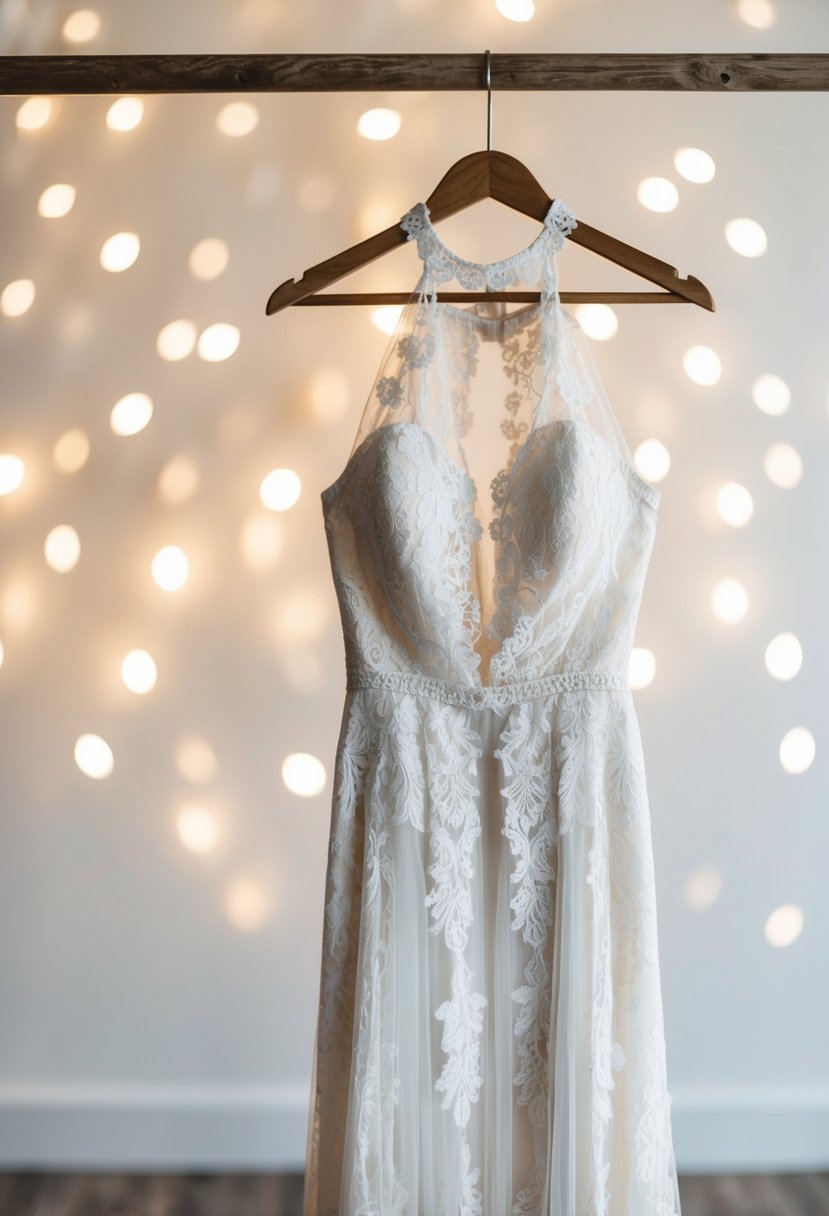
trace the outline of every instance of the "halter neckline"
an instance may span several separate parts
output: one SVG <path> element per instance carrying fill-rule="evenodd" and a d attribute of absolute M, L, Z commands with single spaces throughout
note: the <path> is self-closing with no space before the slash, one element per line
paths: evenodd
<path fill-rule="evenodd" d="M 480 262 L 463 257 L 450 248 L 439 236 L 432 222 L 428 205 L 422 201 L 417 203 L 401 218 L 401 225 L 408 234 L 408 239 L 416 239 L 419 253 L 424 262 L 436 260 L 448 266 L 454 266 L 472 273 L 479 273 L 487 277 L 502 275 L 525 265 L 532 265 L 538 255 L 552 238 L 555 251 L 562 249 L 564 237 L 578 225 L 572 212 L 561 199 L 554 199 L 543 219 L 543 227 L 530 244 L 513 254 L 491 262 Z"/>

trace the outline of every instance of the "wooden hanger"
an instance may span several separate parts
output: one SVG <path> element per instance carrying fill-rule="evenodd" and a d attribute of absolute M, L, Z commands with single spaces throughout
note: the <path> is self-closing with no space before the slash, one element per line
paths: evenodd
<path fill-rule="evenodd" d="M 542 223 L 554 200 L 550 198 L 527 167 L 514 156 L 491 150 L 491 87 L 489 79 L 489 50 L 486 54 L 488 105 L 487 149 L 464 156 L 450 167 L 426 201 L 433 224 L 485 198 L 491 198 Z M 714 298 L 702 282 L 694 276 L 680 278 L 675 267 L 580 221 L 567 238 L 666 290 L 658 292 L 558 292 L 561 303 L 692 303 L 715 312 Z M 267 316 L 293 305 L 406 304 L 412 292 L 317 294 L 324 288 L 406 242 L 409 236 L 398 223 L 306 270 L 300 280 L 288 279 L 272 292 L 265 307 Z M 479 301 L 538 302 L 539 291 L 487 292 L 438 292 L 437 300 L 458 303 Z"/>

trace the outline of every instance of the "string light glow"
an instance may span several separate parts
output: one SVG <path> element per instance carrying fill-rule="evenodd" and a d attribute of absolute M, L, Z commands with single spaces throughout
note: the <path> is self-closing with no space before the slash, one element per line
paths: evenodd
<path fill-rule="evenodd" d="M 753 513 L 753 500 L 751 494 L 744 486 L 734 482 L 726 482 L 720 488 L 717 495 L 717 507 L 719 515 L 724 522 L 734 527 L 742 527 L 751 520 Z"/>
<path fill-rule="evenodd" d="M 604 341 L 609 339 L 615 335 L 618 329 L 618 318 L 616 313 L 608 304 L 587 304 L 577 305 L 575 312 L 576 319 L 584 331 L 591 339 Z"/>
<path fill-rule="evenodd" d="M 641 181 L 637 190 L 637 197 L 639 202 L 650 211 L 662 213 L 674 210 L 678 206 L 679 196 L 676 186 L 670 180 L 660 177 L 649 177 Z"/>
<path fill-rule="evenodd" d="M 52 115 L 52 102 L 48 97 L 37 96 L 27 99 L 16 111 L 15 120 L 18 130 L 25 131 L 39 130 L 47 124 Z"/>
<path fill-rule="evenodd" d="M 153 403 L 149 396 L 142 392 L 133 392 L 121 398 L 112 409 L 110 416 L 110 425 L 114 434 L 121 436 L 130 436 L 140 432 L 148 425 L 153 413 Z"/>
<path fill-rule="evenodd" d="M 816 752 L 816 746 L 814 736 L 805 726 L 796 726 L 786 733 L 781 742 L 779 748 L 779 760 L 785 772 L 794 775 L 799 775 L 808 770 L 813 762 Z"/>
<path fill-rule="evenodd" d="M 238 348 L 240 340 L 240 332 L 238 328 L 228 323 L 216 323 L 206 328 L 199 336 L 197 347 L 198 355 L 207 362 L 217 362 L 222 361 L 232 356 Z"/>
<path fill-rule="evenodd" d="M 70 525 L 58 525 L 49 532 L 44 543 L 44 553 L 46 561 L 50 568 L 59 573 L 65 573 L 74 568 L 80 557 L 80 541 L 77 531 Z"/>
<path fill-rule="evenodd" d="M 717 583 L 712 593 L 711 600 L 711 605 L 716 617 L 723 622 L 729 624 L 736 624 L 744 618 L 748 608 L 748 595 L 744 586 L 737 580 L 733 578 L 724 578 Z"/>
<path fill-rule="evenodd" d="M 779 375 L 767 373 L 757 377 L 752 386 L 752 395 L 754 402 L 759 409 L 770 416 L 779 416 L 788 411 L 791 401 L 791 392 L 789 386 Z"/>
<path fill-rule="evenodd" d="M 765 231 L 760 224 L 753 220 L 743 217 L 728 221 L 725 231 L 727 242 L 734 251 L 743 256 L 751 258 L 760 256 L 767 251 L 767 239 Z"/>
<path fill-rule="evenodd" d="M 131 130 L 138 126 L 143 119 L 144 109 L 144 104 L 141 97 L 125 97 L 118 98 L 109 108 L 106 117 L 106 124 L 109 129 L 120 132 Z"/>
<path fill-rule="evenodd" d="M 177 814 L 175 824 L 177 834 L 181 842 L 191 853 L 204 854 L 215 850 L 219 840 L 219 826 L 215 815 L 205 806 L 198 804 L 190 804 L 181 809 Z"/>
<path fill-rule="evenodd" d="M 267 474 L 260 485 L 259 496 L 264 506 L 273 511 L 284 511 L 290 509 L 297 501 L 301 492 L 301 480 L 296 472 L 289 468 L 277 468 Z"/>
<path fill-rule="evenodd" d="M 318 758 L 308 753 L 300 752 L 288 755 L 283 761 L 281 768 L 282 778 L 286 786 L 291 792 L 304 797 L 311 797 L 321 792 L 326 783 L 326 769 Z"/>
<path fill-rule="evenodd" d="M 783 441 L 770 446 L 764 455 L 763 464 L 764 470 L 772 483 L 780 489 L 793 489 L 802 479 L 803 465 L 801 456 L 793 446 Z"/>
<path fill-rule="evenodd" d="M 783 632 L 772 639 L 767 646 L 765 653 L 765 664 L 768 671 L 774 678 L 783 681 L 791 679 L 801 670 L 803 655 L 801 644 L 795 635 L 790 632 Z"/>
<path fill-rule="evenodd" d="M 232 137 L 240 137 L 248 134 L 255 129 L 259 121 L 259 112 L 256 106 L 246 101 L 236 101 L 227 104 L 219 112 L 216 119 L 216 127 L 222 134 Z"/>
<path fill-rule="evenodd" d="M 803 911 L 796 905 L 785 904 L 775 909 L 768 918 L 764 927 L 764 934 L 769 944 L 778 948 L 784 948 L 792 944 L 801 934 L 804 923 Z"/>
<path fill-rule="evenodd" d="M 59 218 L 64 216 L 70 211 L 74 204 L 76 196 L 76 188 L 69 184 L 59 183 L 51 186 L 44 190 L 38 201 L 38 214 L 46 218 Z"/>
<path fill-rule="evenodd" d="M 22 483 L 25 471 L 24 464 L 21 458 L 11 453 L 2 453 L 0 457 L 0 495 L 12 494 Z"/>
<path fill-rule="evenodd" d="M 113 753 L 108 743 L 101 737 L 95 734 L 89 733 L 79 737 L 75 744 L 74 753 L 75 762 L 80 771 L 89 777 L 98 780 L 104 779 L 112 773 L 114 766 L 114 760 Z"/>
<path fill-rule="evenodd" d="M 682 177 L 693 183 L 706 183 L 712 180 L 716 171 L 715 163 L 711 156 L 699 148 L 681 148 L 675 153 L 674 160 L 675 167 Z"/>
<path fill-rule="evenodd" d="M 401 124 L 401 116 L 397 111 L 388 108 L 378 107 L 365 111 L 360 117 L 357 124 L 357 129 L 360 135 L 369 140 L 380 141 L 392 138 L 399 132 Z"/>
<path fill-rule="evenodd" d="M 122 272 L 134 264 L 140 251 L 140 241 L 137 233 L 127 232 L 122 232 L 114 235 L 107 240 L 102 247 L 100 254 L 100 264 L 102 268 L 111 272 Z"/>
<path fill-rule="evenodd" d="M 719 357 L 711 348 L 703 345 L 696 345 L 685 352 L 683 359 L 683 368 L 690 379 L 697 384 L 704 386 L 711 386 L 719 381 L 722 369 Z"/>
<path fill-rule="evenodd" d="M 186 583 L 189 573 L 189 563 L 185 554 L 178 546 L 168 545 L 159 550 L 153 558 L 151 567 L 153 579 L 160 589 L 167 591 L 175 591 L 179 589 Z"/>
<path fill-rule="evenodd" d="M 6 317 L 15 317 L 23 315 L 31 306 L 35 297 L 35 287 L 33 281 L 29 279 L 19 279 L 9 283 L 0 295 L 0 310 Z"/>
<path fill-rule="evenodd" d="M 654 679 L 656 668 L 656 661 L 653 652 L 645 648 L 639 647 L 634 647 L 631 652 L 628 668 L 628 681 L 631 688 L 637 690 L 648 686 Z"/>
<path fill-rule="evenodd" d="M 638 445 L 633 454 L 634 465 L 642 477 L 653 483 L 657 483 L 663 480 L 669 472 L 671 463 L 669 451 L 661 441 L 654 438 L 644 441 Z"/>
<path fill-rule="evenodd" d="M 154 688 L 157 681 L 157 667 L 152 657 L 146 650 L 134 649 L 127 653 L 121 662 L 121 677 L 124 684 L 130 691 L 143 696 Z"/>

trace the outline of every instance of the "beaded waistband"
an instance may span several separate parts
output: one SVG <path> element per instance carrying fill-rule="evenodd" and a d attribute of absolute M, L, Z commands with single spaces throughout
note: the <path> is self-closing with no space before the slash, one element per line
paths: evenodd
<path fill-rule="evenodd" d="M 452 704 L 475 708 L 497 708 L 562 692 L 589 689 L 630 689 L 628 678 L 620 672 L 600 670 L 555 673 L 529 680 L 510 682 L 494 686 L 473 686 L 410 672 L 382 671 L 363 668 L 357 669 L 346 667 L 346 689 L 373 688 L 380 687 L 434 697 Z"/>

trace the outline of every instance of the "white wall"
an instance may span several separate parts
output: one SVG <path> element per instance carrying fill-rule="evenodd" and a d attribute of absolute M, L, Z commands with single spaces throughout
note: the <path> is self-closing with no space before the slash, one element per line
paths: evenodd
<path fill-rule="evenodd" d="M 275 285 L 395 220 L 432 190 L 453 160 L 486 144 L 483 94 L 251 95 L 261 117 L 254 132 L 234 140 L 215 131 L 216 113 L 235 97 L 147 96 L 143 123 L 129 134 L 106 130 L 107 97 L 56 98 L 53 119 L 39 132 L 16 131 L 17 98 L 0 98 L 0 285 L 31 277 L 37 298 L 22 317 L 0 317 L 0 449 L 25 459 L 21 489 L 0 499 L 2 838 L 0 857 L 0 1161 L 3 1165 L 302 1166 L 319 969 L 331 771 L 344 689 L 344 658 L 317 494 L 343 467 L 385 341 L 363 309 L 291 309 L 266 319 L 264 302 Z M 518 157 L 583 220 L 700 277 L 715 294 L 716 314 L 690 306 L 618 307 L 618 335 L 594 348 L 631 449 L 655 435 L 672 455 L 636 641 L 656 654 L 657 678 L 636 696 L 650 783 L 670 1088 L 679 1170 L 824 1168 L 829 1158 L 827 1011 L 827 562 L 829 391 L 826 94 L 554 93 L 494 95 L 493 145 Z M 507 23 L 491 8 L 420 0 L 359 6 L 181 3 L 97 4 L 103 26 L 95 42 L 73 49 L 59 37 L 64 5 L 4 5 L 0 17 L 5 53 L 469 50 L 798 51 L 828 48 L 829 10 L 817 1 L 783 5 L 771 30 L 750 30 L 726 3 L 541 1 L 529 26 Z M 489 201 L 445 222 L 444 237 L 458 251 L 492 261 L 528 242 L 534 225 Z M 240 327 L 240 348 L 224 362 L 161 360 L 154 345 L 160 328 L 178 318 Z M 612 264 L 568 246 L 561 259 L 563 289 L 634 285 Z M 417 257 L 405 246 L 347 281 L 354 288 L 411 288 Z M 297 469 L 304 489 L 295 507 L 276 518 L 258 507 L 260 479 L 280 465 Z M 299 750 L 321 758 L 330 781 L 311 799 L 291 794 L 280 777 L 283 757 Z M 176 835 L 177 814 L 193 801 L 209 808 L 220 828 L 217 848 L 197 856 Z M 155 416 L 137 436 L 116 437 L 108 425 L 113 403 L 134 390 L 152 396 Z M 178 453 L 193 458 L 201 480 L 191 498 L 171 506 L 156 491 L 160 470 Z M 174 595 L 157 589 L 149 573 L 153 553 L 173 542 L 190 556 L 190 582 Z M 722 481 L 740 481 L 754 496 L 754 517 L 741 529 L 719 522 L 711 502 Z M 737 626 L 716 621 L 708 603 L 713 583 L 731 575 L 747 586 L 750 609 Z M 85 731 L 103 735 L 115 752 L 112 776 L 95 782 L 75 766 L 74 743 Z M 764 669 L 765 645 L 784 629 L 802 641 L 803 669 L 783 684 Z M 404 122 L 395 140 L 371 145 L 354 133 L 358 114 L 373 104 L 396 104 Z M 257 513 L 275 522 L 282 549 L 259 571 L 245 558 L 242 529 Z M 43 559 L 45 535 L 60 522 L 77 528 L 83 551 L 75 569 L 59 575 Z M 187 269 L 190 248 L 207 235 L 227 241 L 230 265 L 214 282 L 198 282 Z M 769 236 L 766 256 L 747 260 L 728 248 L 723 225 L 738 215 L 757 219 Z M 765 449 L 782 439 L 803 456 L 801 484 L 782 491 L 763 472 Z M 815 763 L 801 775 L 785 774 L 777 757 L 781 737 L 800 724 L 816 737 Z M 141 255 L 130 270 L 112 275 L 97 264 L 102 241 L 122 229 L 141 235 Z M 784 376 L 793 394 L 787 414 L 770 418 L 753 404 L 750 386 L 765 371 Z M 329 421 L 312 410 L 313 375 L 336 368 L 348 385 L 341 415 Z M 125 690 L 119 662 L 135 646 L 156 658 L 159 682 L 146 697 Z M 182 740 L 194 734 L 210 745 L 217 764 L 205 785 L 189 781 L 176 762 Z M 684 375 L 682 353 L 702 342 L 722 357 L 720 383 L 703 389 Z M 763 935 L 766 918 L 783 903 L 802 909 L 803 931 L 789 947 L 773 948 Z M 90 437 L 89 461 L 74 475 L 56 471 L 51 449 L 74 426 Z M 673 169 L 676 148 L 705 148 L 718 165 L 712 183 L 692 186 Z M 679 207 L 658 215 L 637 203 L 637 183 L 654 174 L 678 184 Z M 77 186 L 76 205 L 62 220 L 37 215 L 38 196 L 56 181 Z M 720 893 L 704 911 L 689 903 L 689 886 L 703 866 L 712 869 Z"/>

